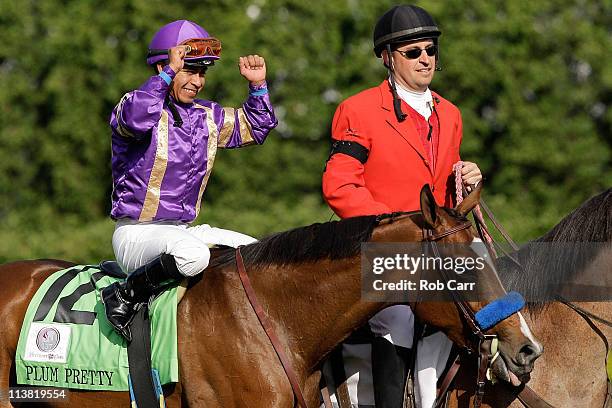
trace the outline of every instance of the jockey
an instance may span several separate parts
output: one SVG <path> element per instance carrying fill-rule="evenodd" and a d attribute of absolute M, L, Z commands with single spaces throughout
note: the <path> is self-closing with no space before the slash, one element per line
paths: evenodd
<path fill-rule="evenodd" d="M 179 20 L 166 25 L 155 34 L 149 45 L 147 62 L 155 72 L 141 87 L 124 95 L 114 109 L 110 121 L 112 132 L 112 165 L 113 187 L 111 217 L 117 222 L 112 241 L 116 259 L 128 276 L 125 282 L 116 283 L 101 291 L 108 320 L 119 333 L 131 341 L 129 326 L 137 310 L 165 283 L 201 273 L 207 266 L 210 258 L 209 244 L 221 244 L 235 247 L 255 242 L 254 238 L 240 233 L 203 225 L 189 226 L 197 216 L 218 148 L 234 148 L 263 143 L 268 134 L 277 124 L 266 83 L 266 67 L 264 59 L 256 54 L 238 58 L 240 73 L 249 83 L 249 96 L 240 108 L 223 107 L 215 102 L 195 98 L 204 87 L 207 70 L 220 59 L 221 43 L 200 26 L 188 20 Z"/>
<path fill-rule="evenodd" d="M 378 21 L 374 29 L 374 52 L 388 71 L 388 76 L 376 87 L 365 90 L 343 101 L 336 110 L 332 125 L 332 148 L 322 180 L 323 194 L 330 207 L 342 218 L 386 213 L 416 211 L 420 209 L 419 192 L 424 184 L 430 185 L 438 205 L 450 207 L 454 206 L 455 189 L 453 165 L 460 160 L 459 150 L 463 135 L 461 114 L 456 106 L 428 88 L 439 65 L 439 37 L 441 33 L 433 18 L 422 8 L 410 4 L 392 7 Z M 372 343 L 372 373 L 376 408 L 402 408 L 410 350 L 413 346 L 413 314 L 406 304 L 388 307 L 368 321 L 375 338 Z M 464 162 L 461 181 L 467 186 L 481 182 L 482 176 L 476 163 Z M 431 387 L 418 387 L 424 407 L 430 406 Z M 433 380 L 433 395 L 435 400 L 435 380 Z"/>

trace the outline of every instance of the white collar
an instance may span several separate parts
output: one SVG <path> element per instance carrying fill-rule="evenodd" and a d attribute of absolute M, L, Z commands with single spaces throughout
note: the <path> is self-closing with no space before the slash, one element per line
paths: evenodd
<path fill-rule="evenodd" d="M 406 89 L 396 82 L 397 95 L 416 111 L 421 114 L 427 121 L 431 115 L 433 108 L 433 97 L 431 92 L 428 87 L 425 92 L 417 92 Z"/>

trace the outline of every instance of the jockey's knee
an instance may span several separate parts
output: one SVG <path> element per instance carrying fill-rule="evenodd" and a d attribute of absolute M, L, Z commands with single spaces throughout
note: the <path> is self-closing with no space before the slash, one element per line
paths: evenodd
<path fill-rule="evenodd" d="M 208 230 L 209 239 L 216 244 L 224 245 L 236 248 L 240 246 L 248 245 L 257 242 L 257 239 L 245 234 L 238 232 L 219 228 L 215 227 L 211 227 L 209 231 Z"/>
<path fill-rule="evenodd" d="M 208 266 L 210 259 L 210 250 L 206 244 L 196 239 L 188 243 L 178 243 L 171 248 L 169 248 L 167 253 L 174 257 L 179 272 L 187 277 L 196 275 L 204 271 L 204 269 Z"/>
<path fill-rule="evenodd" d="M 233 246 L 235 247 L 252 244 L 258 241 L 257 239 L 248 235 L 239 233 L 239 235 L 235 237 L 234 236 L 233 242 L 234 240 L 234 244 Z"/>

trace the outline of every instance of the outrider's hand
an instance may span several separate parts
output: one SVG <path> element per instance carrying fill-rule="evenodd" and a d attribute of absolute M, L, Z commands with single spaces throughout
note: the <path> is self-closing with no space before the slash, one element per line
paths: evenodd
<path fill-rule="evenodd" d="M 253 85 L 256 86 L 261 85 L 265 81 L 266 75 L 266 67 L 264 58 L 260 56 L 256 55 L 247 55 L 239 58 L 239 66 L 241 75 L 246 79 Z"/>
<path fill-rule="evenodd" d="M 478 166 L 474 163 L 465 161 L 461 170 L 462 174 L 462 180 L 469 193 L 472 190 L 471 186 L 477 186 L 482 180 L 482 174 Z"/>

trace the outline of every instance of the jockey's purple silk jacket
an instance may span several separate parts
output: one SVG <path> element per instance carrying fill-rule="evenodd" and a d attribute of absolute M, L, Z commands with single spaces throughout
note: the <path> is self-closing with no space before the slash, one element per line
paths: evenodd
<path fill-rule="evenodd" d="M 169 86 L 162 77 L 154 75 L 137 90 L 126 94 L 114 109 L 110 121 L 112 132 L 112 167 L 113 185 L 111 217 L 115 219 L 127 218 L 142 221 L 154 221 L 169 220 L 190 223 L 196 218 L 201 206 L 202 196 L 211 173 L 216 153 L 218 148 L 233 148 L 263 143 L 267 135 L 278 124 L 267 92 L 252 88 L 246 102 L 238 109 L 223 107 L 215 102 L 197 99 L 192 104 L 174 103 L 183 122 L 182 127 L 174 126 L 174 118 L 168 106 Z M 167 65 L 163 71 L 173 79 L 176 73 Z"/>

